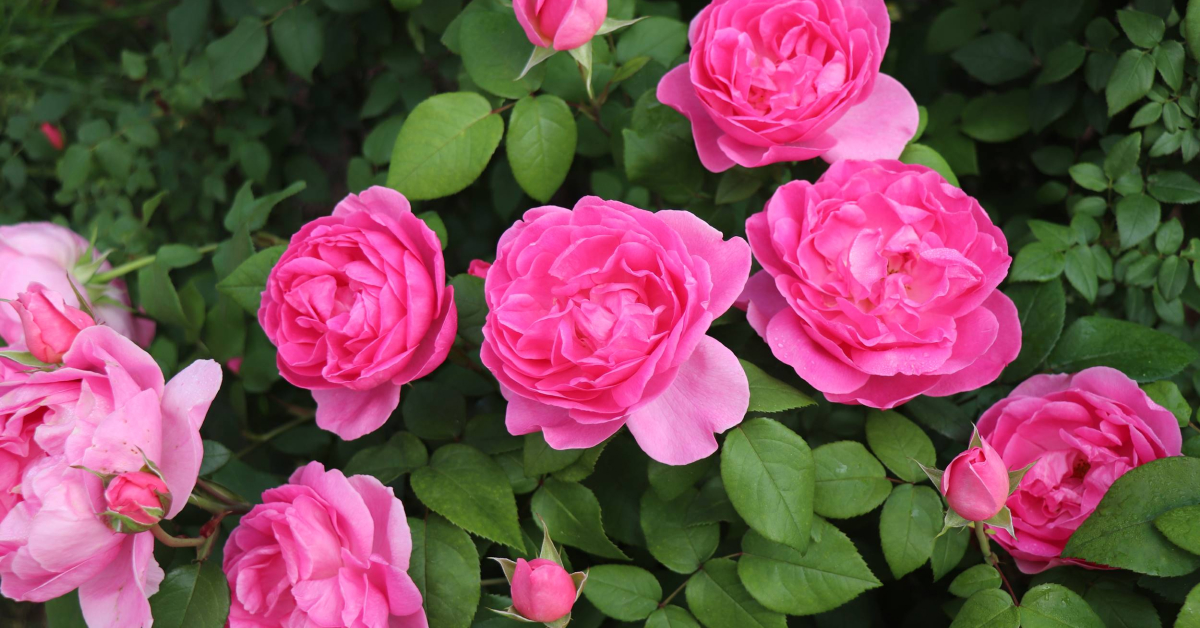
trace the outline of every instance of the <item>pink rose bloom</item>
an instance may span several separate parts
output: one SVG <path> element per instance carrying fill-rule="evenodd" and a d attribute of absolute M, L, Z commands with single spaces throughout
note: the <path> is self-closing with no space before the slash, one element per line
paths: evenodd
<path fill-rule="evenodd" d="M 542 48 L 552 47 L 558 51 L 572 50 L 588 43 L 602 26 L 607 14 L 607 0 L 514 0 L 512 4 L 518 21 L 532 44 Z"/>
<path fill-rule="evenodd" d="M 780 187 L 761 212 L 748 218 L 746 229 L 755 256 L 764 268 L 747 282 L 748 320 L 780 360 L 792 366 L 801 377 L 836 403 L 859 404 L 885 409 L 895 407 L 918 395 L 943 396 L 978 388 L 993 381 L 1019 353 L 1021 337 L 1017 311 L 1011 300 L 995 288 L 1005 277 L 1011 261 L 1003 232 L 992 223 L 979 203 L 928 168 L 891 161 L 844 161 L 836 163 L 814 184 L 798 180 Z"/>
<path fill-rule="evenodd" d="M 412 547 L 410 533 L 402 503 L 390 489 L 371 476 L 357 475 L 347 478 L 338 470 L 326 471 L 320 462 L 312 462 L 294 472 L 288 484 L 263 492 L 263 501 L 244 516 L 225 544 L 223 567 L 232 593 L 229 628 L 254 628 L 304 626 L 331 626 L 353 628 L 428 628 L 420 592 L 407 572 Z"/>
<path fill-rule="evenodd" d="M 396 190 L 373 186 L 359 195 L 350 195 L 338 204 L 330 216 L 319 218 L 301 227 L 270 274 L 257 317 L 265 333 L 278 348 L 277 365 L 283 377 L 294 385 L 312 390 L 317 404 L 316 424 L 350 441 L 379 428 L 399 404 L 401 385 L 424 376 L 441 364 L 451 347 L 458 326 L 452 288 L 447 286 L 440 242 L 434 232 L 411 212 L 408 200 Z"/>
<path fill-rule="evenodd" d="M 1088 518 L 1114 481 L 1130 469 L 1163 457 L 1181 455 L 1181 433 L 1174 415 L 1151 400 L 1132 380 L 1119 371 L 1105 367 L 1093 367 L 1072 375 L 1038 375 L 1031 377 L 983 414 L 978 424 L 979 433 L 993 444 L 1011 471 L 1033 464 L 1007 502 L 1012 514 L 1016 538 L 995 527 L 995 540 L 1011 554 L 1023 573 L 1035 573 L 1057 565 L 1070 564 L 1093 568 L 1093 564 L 1060 556 L 1072 533 Z"/>
<path fill-rule="evenodd" d="M 98 325 L 81 331 L 59 370 L 35 373 L 25 381 L 0 384 L 0 424 L 34 424 L 34 442 L 40 451 L 25 468 L 20 485 L 0 489 L 19 493 L 21 498 L 0 522 L 0 593 L 14 600 L 44 602 L 78 589 L 82 611 L 90 628 L 135 628 L 151 626 L 148 597 L 156 591 L 164 573 L 153 558 L 154 539 L 150 531 L 131 534 L 116 532 L 105 514 L 112 504 L 106 499 L 104 482 L 91 472 L 118 475 L 143 471 L 147 460 L 159 467 L 168 493 L 174 497 L 163 518 L 172 519 L 184 506 L 197 478 L 203 452 L 199 429 L 220 386 L 221 372 L 215 361 L 196 361 L 165 384 L 160 368 L 146 352 L 110 328 Z"/>
<path fill-rule="evenodd" d="M 48 122 L 43 122 L 40 127 L 40 131 L 53 148 L 60 151 L 64 149 L 65 144 L 62 132 L 58 127 Z"/>
<path fill-rule="evenodd" d="M 735 165 L 758 167 L 781 161 L 800 161 L 820 156 L 831 163 L 843 159 L 897 159 L 917 128 L 920 116 L 914 99 L 898 81 L 879 72 L 890 34 L 890 19 L 884 0 L 715 0 L 695 17 L 688 32 L 692 48 L 689 61 L 665 74 L 657 89 L 658 100 L 689 118 L 700 159 L 708 170 L 719 173 Z"/>
<path fill-rule="evenodd" d="M 485 279 L 488 271 L 492 264 L 482 260 L 476 259 L 471 261 L 468 267 L 468 274 L 477 277 Z"/>
<path fill-rule="evenodd" d="M 561 566 L 553 561 L 539 558 L 528 562 L 519 558 L 516 563 L 512 579 L 511 588 L 513 606 L 520 615 L 535 622 L 553 622 L 567 615 L 571 610 L 577 598 L 577 593 L 574 581 L 569 573 Z"/>
<path fill-rule="evenodd" d="M 42 362 L 53 364 L 61 362 L 63 356 L 69 349 L 77 334 L 84 328 L 95 325 L 94 320 L 88 314 L 77 308 L 67 305 L 61 295 L 36 283 L 31 283 L 26 291 L 19 294 L 17 300 L 8 303 L 16 311 L 21 322 L 25 344 L 33 356 Z"/>
<path fill-rule="evenodd" d="M 984 521 L 998 514 L 1004 508 L 1009 492 L 1010 485 L 1008 468 L 1002 458 L 988 442 L 981 438 L 981 446 L 972 448 L 958 455 L 944 471 L 940 488 L 952 510 L 968 521 Z"/>
<path fill-rule="evenodd" d="M 105 299 L 99 302 L 97 294 L 90 294 L 76 276 L 76 267 L 90 264 L 100 256 L 94 249 L 90 254 L 88 241 L 70 230 L 48 222 L 31 222 L 0 227 L 0 299 L 16 300 L 19 294 L 28 290 L 32 282 L 60 295 L 67 306 L 80 307 L 75 290 L 95 301 L 90 305 L 98 323 L 106 325 L 143 346 L 148 346 L 154 335 L 154 323 L 148 319 L 133 316 L 129 307 L 130 302 L 123 280 L 112 281 L 101 294 Z M 21 319 L 12 307 L 0 307 L 0 335 L 12 349 L 26 350 Z M 106 261 L 99 267 L 101 272 L 112 269 Z"/>
<path fill-rule="evenodd" d="M 163 480 L 153 473 L 142 471 L 135 471 L 122 474 L 112 479 L 104 493 L 108 511 L 116 513 L 144 526 L 151 526 L 159 522 L 167 509 L 160 496 L 170 495 L 170 491 Z"/>
<path fill-rule="evenodd" d="M 541 431 L 553 449 L 588 448 L 600 443 L 626 424 L 643 450 L 665 464 L 686 464 L 710 455 L 718 448 L 714 436 L 740 423 L 750 402 L 746 375 L 733 353 L 706 334 L 711 323 L 731 306 L 745 284 L 750 264 L 749 246 L 740 237 L 724 241 L 722 234 L 688 212 L 666 210 L 653 213 L 617 202 L 586 196 L 572 210 L 551 206 L 531 209 L 500 238 L 497 257 L 485 280 L 485 296 L 488 308 L 481 359 L 499 381 L 507 400 L 507 430 L 517 435 Z"/>

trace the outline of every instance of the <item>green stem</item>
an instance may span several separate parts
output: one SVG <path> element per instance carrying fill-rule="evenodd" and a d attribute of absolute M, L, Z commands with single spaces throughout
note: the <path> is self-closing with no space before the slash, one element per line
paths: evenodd
<path fill-rule="evenodd" d="M 267 442 L 294 428 L 314 420 L 316 414 L 299 416 L 285 424 L 262 434 L 247 433 L 243 435 L 253 442 L 238 452 L 235 457 L 240 459 L 255 449 L 262 444 Z"/>
<path fill-rule="evenodd" d="M 680 592 L 682 592 L 692 577 L 690 576 L 659 604 L 659 608 L 663 608 L 669 604 Z M 691 575 L 695 576 L 695 572 Z"/>
<path fill-rule="evenodd" d="M 169 534 L 158 525 L 154 525 L 150 530 L 155 538 L 165 545 L 176 548 L 191 547 L 200 547 L 208 540 L 204 538 L 176 537 Z"/>
<path fill-rule="evenodd" d="M 192 505 L 214 514 L 231 510 L 231 506 L 214 499 L 193 492 L 188 499 L 188 503 Z"/>
<path fill-rule="evenodd" d="M 484 579 L 480 581 L 481 586 L 491 586 L 507 584 L 507 579 L 503 578 L 493 578 L 489 579 Z"/>
<path fill-rule="evenodd" d="M 1019 601 L 1012 587 L 1000 566 L 1000 562 L 999 557 L 990 549 L 990 541 L 986 532 L 985 526 L 981 523 L 972 523 L 971 526 L 975 530 L 975 534 L 986 562 L 992 566 L 997 572 L 1013 600 L 1014 605 L 1019 605 Z"/>
<path fill-rule="evenodd" d="M 149 255 L 128 262 L 110 270 L 96 275 L 92 278 L 92 283 L 106 283 L 147 266 L 153 263 L 156 259 L 156 255 Z M 209 244 L 196 248 L 197 252 L 201 254 L 206 254 L 216 250 L 218 244 Z"/>

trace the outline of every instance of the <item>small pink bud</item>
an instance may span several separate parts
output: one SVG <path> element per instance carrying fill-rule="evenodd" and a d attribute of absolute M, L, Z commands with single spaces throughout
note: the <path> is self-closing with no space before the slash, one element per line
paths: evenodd
<path fill-rule="evenodd" d="M 972 448 L 958 455 L 945 470 L 942 478 L 941 489 L 951 509 L 968 521 L 984 521 L 996 515 L 1004 508 L 1010 491 L 1009 473 L 1005 463 L 997 451 L 984 440 L 980 439 L 981 446 Z"/>
<path fill-rule="evenodd" d="M 65 353 L 69 350 L 75 338 L 82 329 L 95 325 L 95 321 L 88 314 L 77 308 L 67 305 L 61 295 L 36 283 L 30 283 L 26 292 L 20 293 L 16 301 L 11 301 L 10 305 L 15 309 L 21 321 L 25 343 L 30 353 L 40 361 L 51 364 L 60 363 Z"/>
<path fill-rule="evenodd" d="M 162 502 L 160 495 L 168 495 L 169 491 L 162 479 L 153 473 L 138 471 L 123 474 L 111 480 L 104 494 L 109 511 L 125 517 L 142 526 L 152 526 L 160 520 L 168 506 Z"/>
<path fill-rule="evenodd" d="M 240 374 L 240 369 L 242 365 L 244 357 L 238 356 L 229 359 L 225 362 L 225 366 L 232 372 L 235 374 Z"/>
<path fill-rule="evenodd" d="M 553 561 L 539 558 L 528 562 L 523 559 L 517 560 L 511 583 L 511 591 L 514 609 L 522 616 L 533 621 L 546 623 L 555 621 L 569 614 L 577 597 L 575 584 L 571 577 L 563 567 Z"/>
<path fill-rule="evenodd" d="M 492 265 L 491 263 L 477 259 L 473 259 L 468 266 L 468 274 L 474 276 L 485 279 L 488 271 Z"/>
<path fill-rule="evenodd" d="M 64 146 L 64 139 L 61 131 L 55 126 L 48 122 L 44 122 L 40 127 L 40 130 L 49 143 L 57 150 L 63 150 Z"/>
<path fill-rule="evenodd" d="M 588 44 L 602 26 L 607 15 L 607 0 L 514 0 L 512 4 L 518 21 L 524 30 L 530 42 L 539 47 L 547 48 L 551 47 L 558 51 L 566 51 Z"/>

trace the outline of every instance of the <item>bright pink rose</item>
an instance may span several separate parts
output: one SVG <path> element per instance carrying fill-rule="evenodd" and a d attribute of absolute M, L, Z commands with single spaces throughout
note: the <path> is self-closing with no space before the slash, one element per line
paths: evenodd
<path fill-rule="evenodd" d="M 577 593 L 574 581 L 565 569 L 553 561 L 539 558 L 528 562 L 523 559 L 517 560 L 511 583 L 511 591 L 513 606 L 520 615 L 533 621 L 547 623 L 555 621 L 567 615 L 571 610 L 577 598 Z"/>
<path fill-rule="evenodd" d="M 733 166 L 756 167 L 782 161 L 800 161 L 820 156 L 827 160 L 897 158 L 917 129 L 919 114 L 915 101 L 901 83 L 879 71 L 890 34 L 890 19 L 884 0 L 715 0 L 695 17 L 688 32 L 692 48 L 688 62 L 673 69 L 658 83 L 657 99 L 689 118 L 701 162 L 712 172 L 721 172 Z"/>
<path fill-rule="evenodd" d="M 1010 470 L 1018 470 L 1036 462 L 1007 501 L 1017 538 L 995 527 L 995 540 L 1012 555 L 1021 571 L 1033 574 L 1064 563 L 1095 567 L 1085 561 L 1059 557 L 1072 533 L 1088 518 L 1114 481 L 1130 469 L 1163 457 L 1181 455 L 1181 433 L 1174 415 L 1151 400 L 1134 382 L 1118 370 L 1096 366 L 1072 375 L 1038 375 L 1028 379 L 983 414 L 978 424 L 979 433 L 993 444 Z"/>
<path fill-rule="evenodd" d="M 258 628 L 292 626 L 340 626 L 358 628 L 428 628 L 420 592 L 407 572 L 413 544 L 402 503 L 390 489 L 371 476 L 357 475 L 347 478 L 338 470 L 326 471 L 320 462 L 312 462 L 294 472 L 288 484 L 263 492 L 263 501 L 243 517 L 226 542 L 223 565 L 232 595 L 229 628 Z"/>
<path fill-rule="evenodd" d="M 524 30 L 530 42 L 539 47 L 552 47 L 558 51 L 572 50 L 588 43 L 602 26 L 607 14 L 607 0 L 514 0 L 512 4 L 518 21 Z"/>
<path fill-rule="evenodd" d="M 16 300 L 19 294 L 28 290 L 31 283 L 36 283 L 60 295 L 67 306 L 80 307 L 75 290 L 93 300 L 91 307 L 97 323 L 109 326 L 144 347 L 154 338 L 154 323 L 148 319 L 133 316 L 128 306 L 130 302 L 123 280 L 114 280 L 100 293 L 90 293 L 79 280 L 77 267 L 89 265 L 100 256 L 95 250 L 91 250 L 88 241 L 66 228 L 48 222 L 32 222 L 0 227 L 0 299 Z M 0 335 L 13 349 L 26 350 L 21 320 L 13 307 L 0 307 Z M 100 272 L 111 269 L 111 265 L 106 262 L 99 266 Z"/>
<path fill-rule="evenodd" d="M 151 625 L 148 597 L 155 592 L 164 574 L 153 558 L 153 535 L 148 532 L 129 534 L 114 531 L 104 515 L 109 506 L 103 481 L 91 472 L 114 475 L 143 471 L 148 460 L 161 470 L 164 486 L 173 498 L 163 518 L 171 519 L 184 507 L 195 483 L 203 454 L 199 429 L 222 381 L 220 367 L 213 361 L 196 361 L 164 385 L 162 372 L 149 354 L 110 328 L 96 325 L 80 332 L 60 369 L 35 373 L 23 382 L 0 383 L 0 423 L 34 425 L 35 456 L 27 463 L 19 485 L 0 489 L 18 492 L 21 498 L 0 522 L 0 593 L 14 600 L 43 602 L 78 589 L 82 611 L 90 628 L 137 628 Z"/>
<path fill-rule="evenodd" d="M 508 402 L 506 425 L 513 435 L 541 431 L 553 449 L 587 448 L 598 444 L 626 424 L 643 450 L 665 464 L 687 464 L 711 454 L 718 448 L 714 436 L 740 423 L 750 402 L 746 375 L 733 353 L 706 334 L 711 323 L 731 306 L 745 284 L 750 264 L 749 246 L 739 237 L 724 242 L 722 234 L 688 212 L 666 210 L 653 213 L 617 202 L 586 196 L 571 210 L 550 206 L 531 209 L 500 238 L 497 257 L 485 280 L 488 309 L 481 359 L 499 381 Z"/>
<path fill-rule="evenodd" d="M 1016 308 L 1008 297 L 996 290 L 1011 263 L 1004 234 L 992 223 L 978 202 L 928 168 L 891 161 L 844 161 L 836 163 L 814 184 L 798 180 L 780 187 L 762 212 L 749 217 L 746 228 L 755 257 L 765 269 L 747 282 L 748 320 L 780 360 L 794 367 L 799 375 L 833 402 L 890 409 L 918 395 L 943 396 L 977 388 L 993 381 L 1019 353 L 1021 337 Z"/>
<path fill-rule="evenodd" d="M 69 349 L 77 334 L 84 328 L 95 325 L 95 321 L 88 314 L 77 308 L 67 305 L 61 295 L 36 283 L 31 283 L 26 291 L 19 294 L 17 300 L 8 303 L 16 311 L 21 322 L 25 345 L 33 356 L 42 362 L 53 364 L 61 362 L 63 356 Z"/>
<path fill-rule="evenodd" d="M 1007 465 L 1002 458 L 986 440 L 981 438 L 981 446 L 972 448 L 958 455 L 944 471 L 940 488 L 952 510 L 968 521 L 984 521 L 998 514 L 1004 508 L 1009 492 L 1010 485 Z"/>
<path fill-rule="evenodd" d="M 458 326 L 452 288 L 447 286 L 440 243 L 434 232 L 412 213 L 406 197 L 389 188 L 373 187 L 358 195 L 351 194 L 337 205 L 331 216 L 319 218 L 301 227 L 270 274 L 257 317 L 265 333 L 278 348 L 277 365 L 283 377 L 292 384 L 312 390 L 317 404 L 316 424 L 348 441 L 378 429 L 399 405 L 401 385 L 424 376 L 441 364 L 451 347 Z"/>
<path fill-rule="evenodd" d="M 171 494 L 164 481 L 152 472 L 136 471 L 121 474 L 111 480 L 104 493 L 107 510 L 127 518 L 140 525 L 149 526 L 156 524 L 165 514 L 166 508 L 160 496 L 165 496 Z"/>
<path fill-rule="evenodd" d="M 40 127 L 40 131 L 53 148 L 62 151 L 65 145 L 62 131 L 54 125 L 48 122 L 43 122 Z"/>
<path fill-rule="evenodd" d="M 488 271 L 492 264 L 482 260 L 476 259 L 471 261 L 468 267 L 468 274 L 477 277 L 485 279 Z"/>

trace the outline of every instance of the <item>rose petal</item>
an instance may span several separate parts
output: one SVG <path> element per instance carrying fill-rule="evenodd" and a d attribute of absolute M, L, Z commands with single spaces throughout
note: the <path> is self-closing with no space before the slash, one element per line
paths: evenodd
<path fill-rule="evenodd" d="M 902 83 L 887 75 L 879 74 L 876 78 L 873 92 L 867 99 L 848 110 L 838 122 L 828 129 L 827 133 L 837 140 L 835 145 L 821 156 L 830 163 L 850 159 L 897 159 L 914 135 L 919 123 L 919 112 L 914 99 Z"/>
<path fill-rule="evenodd" d="M 335 434 L 345 440 L 353 440 L 374 431 L 383 425 L 399 405 L 401 386 L 390 383 L 386 383 L 365 391 L 357 391 L 341 388 L 318 390 L 311 391 L 317 405 L 316 422 L 319 427 Z"/>

